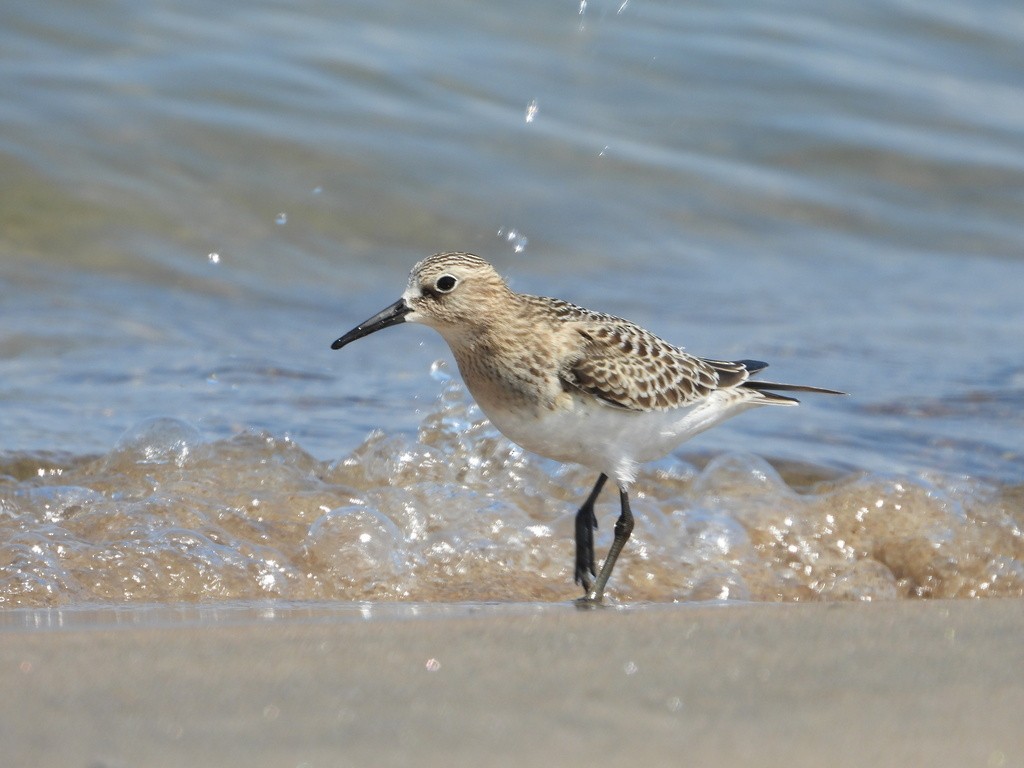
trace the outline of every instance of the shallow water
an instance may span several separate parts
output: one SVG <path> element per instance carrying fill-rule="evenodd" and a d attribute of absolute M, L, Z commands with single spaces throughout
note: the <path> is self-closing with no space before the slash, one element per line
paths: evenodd
<path fill-rule="evenodd" d="M 25 606 L 239 600 L 559 600 L 571 598 L 571 515 L 594 478 L 520 452 L 490 430 L 442 365 L 444 343 L 425 329 L 395 328 L 334 353 L 329 342 L 400 294 L 409 265 L 435 250 L 470 249 L 491 259 L 519 290 L 557 296 L 633 319 L 702 356 L 769 360 L 773 379 L 846 389 L 851 398 L 807 398 L 799 409 L 764 409 L 720 426 L 644 472 L 637 487 L 637 530 L 612 580 L 611 597 L 623 600 L 800 600 L 1023 594 L 1021 435 L 1024 415 L 1024 228 L 1024 12 L 1011 2 L 780 3 L 774 6 L 641 2 L 434 4 L 149 3 L 138 7 L 14 1 L 0 11 L 0 197 L 0 604 Z M 599 509 L 603 550 L 617 510 L 610 493 Z"/>
<path fill-rule="evenodd" d="M 562 468 L 523 452 L 496 433 L 452 381 L 415 436 L 372 434 L 349 457 L 321 462 L 287 439 L 254 432 L 208 442 L 195 427 L 172 419 L 150 419 L 125 435 L 111 452 L 93 459 L 65 461 L 23 458 L 2 468 L 9 474 L 0 509 L 0 598 L 9 607 L 114 602 L 383 600 L 563 600 L 571 598 L 572 504 L 584 495 L 592 478 L 577 468 Z M 1024 541 L 1019 500 L 1024 492 L 967 478 L 842 473 L 788 462 L 774 466 L 753 454 L 721 454 L 709 459 L 671 460 L 641 475 L 635 507 L 638 526 L 609 594 L 622 601 L 875 599 L 1015 595 L 1024 592 Z M 598 546 L 607 548 L 614 510 L 602 504 Z"/>

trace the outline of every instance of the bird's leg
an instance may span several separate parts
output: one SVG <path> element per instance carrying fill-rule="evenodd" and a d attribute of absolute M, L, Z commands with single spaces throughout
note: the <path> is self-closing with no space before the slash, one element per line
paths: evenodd
<path fill-rule="evenodd" d="M 595 583 L 593 587 L 580 602 L 590 605 L 596 605 L 602 601 L 605 588 L 617 559 L 623 547 L 630 536 L 634 526 L 634 522 L 629 503 L 628 493 L 620 488 L 621 513 L 615 525 L 613 542 Z"/>
<path fill-rule="evenodd" d="M 575 568 L 575 583 L 583 585 L 585 592 L 589 592 L 591 583 L 591 576 L 596 576 L 594 549 L 593 531 L 598 527 L 594 506 L 608 477 L 602 473 L 585 501 L 576 514 L 575 523 L 575 545 L 576 549 Z"/>

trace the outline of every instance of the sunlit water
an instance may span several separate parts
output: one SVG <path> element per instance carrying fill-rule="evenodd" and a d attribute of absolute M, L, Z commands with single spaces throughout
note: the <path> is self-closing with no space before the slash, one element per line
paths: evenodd
<path fill-rule="evenodd" d="M 636 487 L 637 528 L 609 586 L 612 600 L 815 600 L 1024 594 L 1024 304 L 1024 10 L 1012 1 L 740 4 L 640 2 L 384 3 L 148 3 L 132 7 L 12 1 L 0 14 L 0 605 L 11 606 L 288 600 L 564 600 L 572 598 L 572 515 L 595 478 L 522 452 L 493 432 L 443 365 L 444 342 L 424 328 L 394 328 L 333 353 L 329 342 L 400 295 L 410 265 L 435 250 L 468 249 L 490 258 L 518 290 L 557 296 L 633 319 L 702 356 L 769 360 L 771 379 L 846 389 L 849 399 L 807 397 L 799 409 L 760 409 L 714 429 L 643 472 Z M 599 548 L 606 549 L 618 506 L 610 492 L 600 506 Z"/>
<path fill-rule="evenodd" d="M 129 431 L 108 454 L 93 459 L 63 462 L 25 456 L 1 469 L 11 473 L 0 512 L 0 597 L 7 606 L 59 605 L 80 602 L 238 600 L 556 600 L 572 598 L 572 508 L 594 479 L 576 468 L 559 468 L 521 451 L 495 432 L 452 382 L 414 436 L 373 433 L 347 457 L 320 462 L 290 440 L 254 432 L 210 442 L 193 425 L 170 419 L 152 419 Z M 1019 595 L 1024 591 L 1019 503 L 1023 493 L 968 478 L 852 475 L 792 464 L 774 465 L 752 454 L 723 454 L 708 460 L 672 461 L 641 475 L 636 503 L 637 530 L 609 594 L 621 600 L 800 600 Z M 602 504 L 599 545 L 606 548 L 615 508 Z"/>

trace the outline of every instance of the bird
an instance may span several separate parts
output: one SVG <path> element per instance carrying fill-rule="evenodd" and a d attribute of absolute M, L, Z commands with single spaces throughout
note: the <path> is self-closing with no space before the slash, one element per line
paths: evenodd
<path fill-rule="evenodd" d="M 578 604 L 588 606 L 601 605 L 612 570 L 635 525 L 629 495 L 641 464 L 664 457 L 688 439 L 748 409 L 768 405 L 793 406 L 800 401 L 784 393 L 798 392 L 843 395 L 840 391 L 818 387 L 767 382 L 754 379 L 768 364 L 754 360 L 726 361 L 696 357 L 634 323 L 612 315 L 592 311 L 560 299 L 517 293 L 484 258 L 465 252 L 443 252 L 424 259 L 413 267 L 402 297 L 335 340 L 330 347 L 336 350 L 382 329 L 404 323 L 424 324 L 439 332 L 449 346 L 468 391 L 491 423 L 510 440 L 530 452 L 561 462 L 573 462 L 598 473 L 596 483 L 576 513 L 574 580 L 585 591 Z M 594 555 L 595 504 L 609 478 L 619 490 L 620 510 L 610 548 L 598 572 Z"/>

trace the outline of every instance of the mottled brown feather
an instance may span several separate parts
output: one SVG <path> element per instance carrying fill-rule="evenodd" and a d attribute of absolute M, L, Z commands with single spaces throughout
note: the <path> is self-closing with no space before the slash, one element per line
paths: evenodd
<path fill-rule="evenodd" d="M 586 309 L 562 300 L 522 295 L 522 299 L 539 312 L 553 313 L 559 322 L 567 324 L 579 336 L 578 353 L 563 361 L 559 375 L 565 387 L 589 394 L 610 405 L 636 411 L 665 411 L 698 402 L 720 387 L 734 387 L 746 380 L 747 372 L 743 364 L 703 360 L 663 340 L 652 333 L 624 319 Z"/>

